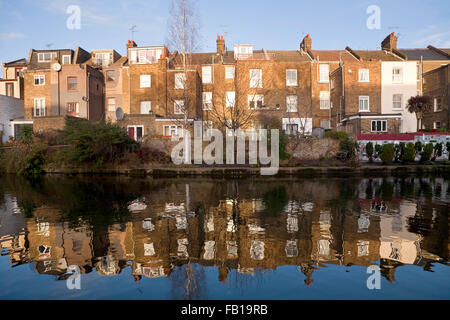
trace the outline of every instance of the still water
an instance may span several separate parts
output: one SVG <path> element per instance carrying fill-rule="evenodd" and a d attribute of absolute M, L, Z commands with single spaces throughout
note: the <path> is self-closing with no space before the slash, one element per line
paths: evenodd
<path fill-rule="evenodd" d="M 450 299 L 449 234 L 449 215 L 450 193 L 449 179 L 437 177 L 410 178 L 294 179 L 215 180 L 202 178 L 188 179 L 162 179 L 119 177 L 47 177 L 32 183 L 13 176 L 2 176 L 0 180 L 0 299 Z"/>

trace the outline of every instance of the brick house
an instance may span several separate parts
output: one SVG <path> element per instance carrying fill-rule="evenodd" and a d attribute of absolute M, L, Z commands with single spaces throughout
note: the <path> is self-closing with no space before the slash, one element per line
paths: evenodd
<path fill-rule="evenodd" d="M 5 63 L 2 64 L 3 77 L 0 81 L 0 95 L 3 95 L 16 98 L 23 100 L 24 96 L 23 79 L 23 72 L 26 68 L 27 63 L 25 58 Z"/>
<path fill-rule="evenodd" d="M 428 95 L 432 98 L 433 110 L 429 112 L 424 113 L 423 120 L 424 128 L 429 129 L 439 129 L 443 128 L 450 129 L 450 69 L 449 64 L 448 64 L 436 69 L 424 73 L 423 78 L 423 85 L 424 95 Z"/>
<path fill-rule="evenodd" d="M 103 75 L 100 71 L 85 63 L 91 58 L 90 54 L 78 46 L 75 51 L 70 49 L 48 50 L 30 50 L 27 68 L 24 72 L 24 99 L 25 115 L 24 120 L 32 124 L 35 131 L 50 129 L 61 129 L 64 125 L 64 116 L 70 116 L 84 118 L 90 120 L 99 121 L 104 119 L 103 84 Z"/>
<path fill-rule="evenodd" d="M 416 120 L 415 115 L 409 113 L 405 107 L 409 97 L 416 94 L 417 88 L 416 63 L 407 61 L 407 57 L 396 49 L 397 37 L 392 33 L 382 41 L 382 50 L 353 50 L 348 46 L 345 50 L 356 59 L 348 61 L 343 61 L 337 69 L 331 73 L 331 79 L 333 83 L 331 91 L 331 102 L 334 107 L 332 113 L 332 126 L 340 130 L 345 131 L 354 137 L 361 133 L 367 134 L 372 133 L 400 133 L 416 131 Z"/>

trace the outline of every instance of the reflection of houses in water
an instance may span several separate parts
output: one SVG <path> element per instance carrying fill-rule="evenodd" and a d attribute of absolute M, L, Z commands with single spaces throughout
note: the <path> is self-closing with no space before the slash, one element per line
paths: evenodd
<path fill-rule="evenodd" d="M 190 188 L 191 197 L 197 201 L 188 201 L 185 188 L 175 188 L 170 195 L 157 201 L 147 196 L 126 205 L 132 213 L 126 222 L 104 225 L 89 225 L 81 220 L 71 224 L 59 221 L 60 211 L 44 206 L 36 209 L 33 217 L 26 220 L 26 233 L 19 233 L 15 244 L 9 238 L 4 241 L 8 248 L 16 247 L 27 252 L 31 260 L 35 262 L 38 273 L 64 274 L 68 265 L 78 265 L 83 272 L 89 272 L 95 268 L 100 275 L 111 276 L 119 274 L 123 268 L 130 266 L 132 275 L 137 278 L 144 277 L 152 278 L 170 276 L 174 268 L 191 262 L 206 266 L 219 266 L 219 281 L 225 281 L 230 270 L 235 270 L 240 274 L 254 274 L 257 270 L 272 269 L 285 265 L 299 266 L 307 284 L 312 284 L 315 271 L 325 264 L 356 265 L 368 266 L 381 259 L 381 265 L 392 278 L 396 265 L 418 263 L 418 257 L 425 257 L 426 252 L 417 250 L 421 238 L 408 230 L 409 220 L 417 211 L 416 204 L 400 199 L 395 185 L 386 185 L 386 181 L 378 180 L 369 185 L 364 178 L 365 186 L 355 191 L 355 196 L 344 205 L 330 207 L 324 200 L 301 201 L 293 198 L 272 206 L 260 194 L 238 198 L 229 198 L 208 203 L 195 196 L 195 188 Z M 24 255 L 17 255 L 14 261 L 24 261 Z M 385 196 L 392 191 L 394 196 Z M 427 259 L 434 257 L 430 254 Z"/>

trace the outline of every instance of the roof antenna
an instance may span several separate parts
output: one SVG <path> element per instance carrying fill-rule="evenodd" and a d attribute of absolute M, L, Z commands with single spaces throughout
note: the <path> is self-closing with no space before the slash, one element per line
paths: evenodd
<path fill-rule="evenodd" d="M 134 41 L 134 33 L 138 31 L 135 30 L 137 26 L 135 25 L 134 25 L 128 30 L 131 31 L 131 40 Z"/>
<path fill-rule="evenodd" d="M 52 43 L 44 45 L 48 48 L 46 49 L 50 49 L 53 44 L 54 43 Z"/>

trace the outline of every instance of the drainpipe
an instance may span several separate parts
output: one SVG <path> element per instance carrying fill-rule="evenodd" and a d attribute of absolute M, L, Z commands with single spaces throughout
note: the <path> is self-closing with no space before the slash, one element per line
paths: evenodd
<path fill-rule="evenodd" d="M 420 63 L 420 67 L 419 71 L 420 75 L 420 94 L 423 95 L 423 56 L 421 56 Z"/>
<path fill-rule="evenodd" d="M 87 90 L 86 88 L 87 94 L 86 100 L 87 108 L 87 119 L 90 120 L 90 99 L 89 95 L 90 89 L 89 91 L 90 79 L 90 73 L 91 72 L 87 71 L 87 80 L 86 78 L 87 84 Z"/>

